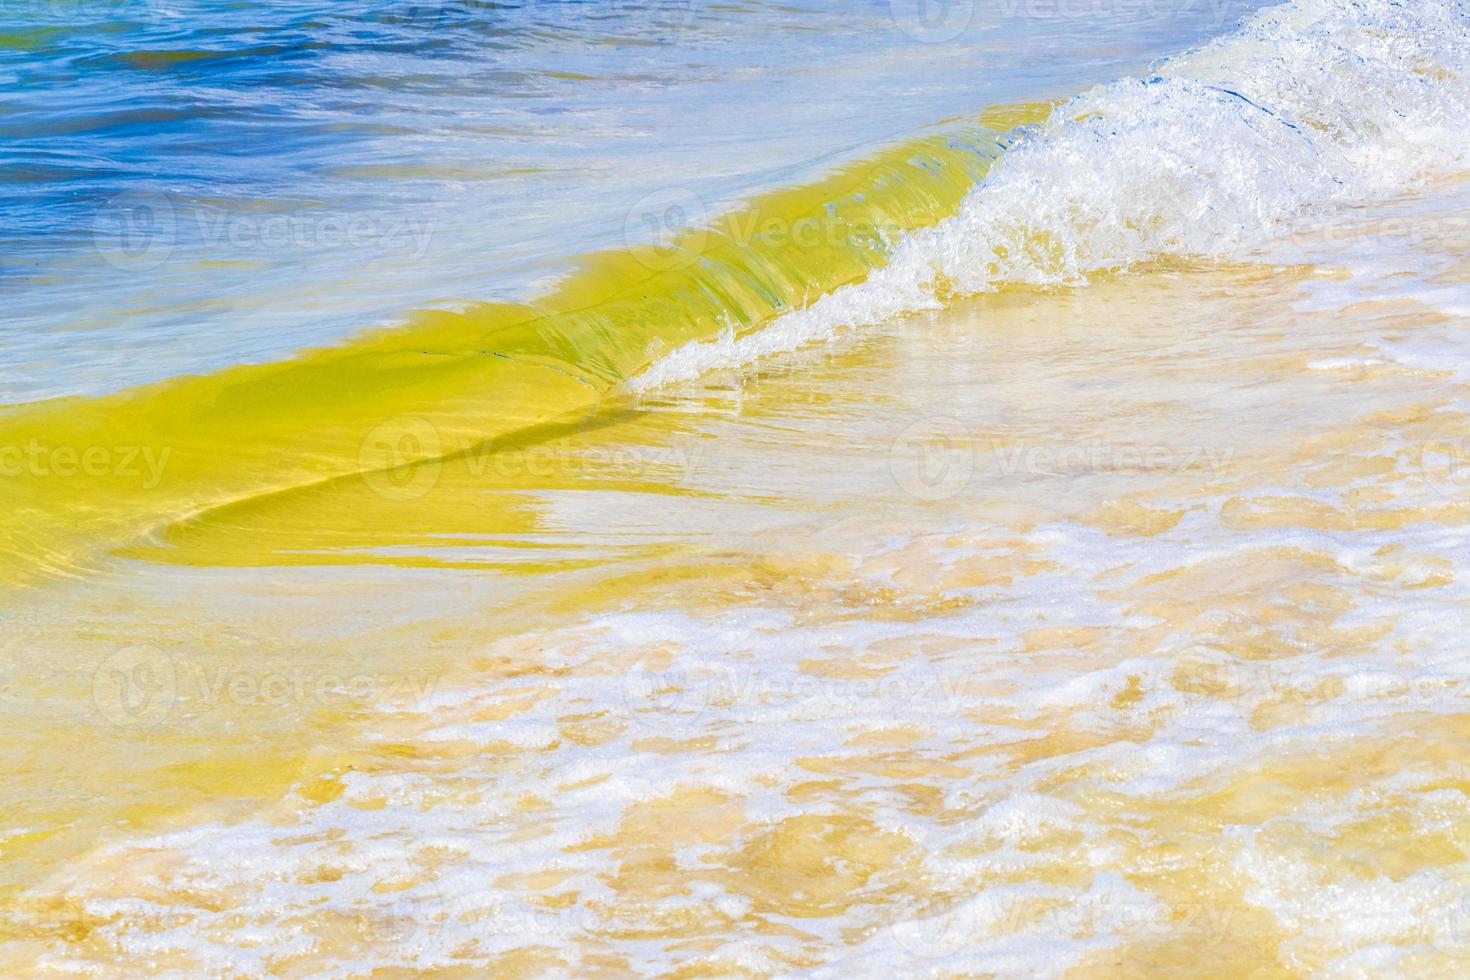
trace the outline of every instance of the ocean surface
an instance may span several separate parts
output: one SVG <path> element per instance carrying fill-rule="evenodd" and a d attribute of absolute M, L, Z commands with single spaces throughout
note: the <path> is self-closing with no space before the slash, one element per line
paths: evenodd
<path fill-rule="evenodd" d="M 400 321 L 412 310 L 536 296 L 585 252 L 634 244 L 705 221 L 754 194 L 817 179 L 841 165 L 998 103 L 1066 97 L 1220 30 L 1249 5 L 1221 0 L 1123 0 L 1082 17 L 1049 0 L 1017 0 L 1011 7 L 898 0 L 696 3 L 691 0 L 411 0 L 233 3 L 210 0 L 16 0 L 0 10 L 0 73 L 7 94 L 0 132 L 5 306 L 3 400 L 111 391 L 172 376 L 267 360 Z"/>
<path fill-rule="evenodd" d="M 0 763 L 0 973 L 9 976 L 1462 976 L 1470 953 L 1470 4 L 1441 0 L 865 2 L 213 3 L 172 0 L 30 0 L 0 11 Z"/>

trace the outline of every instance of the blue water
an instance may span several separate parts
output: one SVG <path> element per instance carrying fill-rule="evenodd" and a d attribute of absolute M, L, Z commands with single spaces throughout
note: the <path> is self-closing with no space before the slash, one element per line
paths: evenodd
<path fill-rule="evenodd" d="M 270 358 L 397 321 L 413 308 L 533 295 L 584 252 L 656 233 L 636 218 L 649 200 L 681 202 L 671 213 L 693 221 L 763 190 L 800 182 L 891 142 L 1000 103 L 1067 96 L 1221 32 L 1258 4 L 1244 0 L 950 0 L 885 0 L 508 2 L 105 0 L 14 0 L 0 15 L 0 403 L 115 390 L 155 379 Z"/>

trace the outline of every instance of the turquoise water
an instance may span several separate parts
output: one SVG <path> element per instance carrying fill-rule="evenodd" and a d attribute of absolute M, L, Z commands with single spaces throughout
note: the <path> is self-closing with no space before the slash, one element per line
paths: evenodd
<path fill-rule="evenodd" d="M 966 3 L 704 2 L 221 3 L 192 0 L 26 0 L 0 6 L 0 185 L 0 305 L 0 403 L 116 390 L 156 379 L 268 359 L 394 322 L 414 308 L 530 296 L 560 275 L 578 253 L 652 238 L 672 224 L 694 224 L 759 192 L 813 178 L 885 144 L 999 103 L 1066 97 L 1219 32 L 1256 4 L 1215 0 Z"/>

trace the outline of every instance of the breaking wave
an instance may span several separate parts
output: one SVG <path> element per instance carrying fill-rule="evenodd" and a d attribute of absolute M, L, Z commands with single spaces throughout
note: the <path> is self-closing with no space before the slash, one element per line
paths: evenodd
<path fill-rule="evenodd" d="M 1466 167 L 1470 138 L 1470 8 L 1452 0 L 1298 0 L 1259 12 L 1232 33 L 1158 65 L 1154 75 L 1103 84 L 1055 108 L 1046 122 L 1002 157 L 947 220 L 905 236 L 886 266 L 744 337 L 731 330 L 712 341 L 687 343 L 632 380 L 630 389 L 648 389 L 832 336 L 841 330 L 940 307 L 952 298 L 1014 287 L 1064 287 L 1162 259 L 1222 258 L 1239 255 L 1279 234 L 1285 224 L 1310 213 L 1382 198 Z"/>

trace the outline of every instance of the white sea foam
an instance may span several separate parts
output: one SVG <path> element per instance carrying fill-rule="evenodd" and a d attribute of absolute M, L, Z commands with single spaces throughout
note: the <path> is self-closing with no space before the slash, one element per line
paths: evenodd
<path fill-rule="evenodd" d="M 450 752 L 428 770 L 345 773 L 340 799 L 301 811 L 285 826 L 272 819 L 200 826 L 122 844 L 112 854 L 187 854 L 169 882 L 174 895 L 217 896 L 222 908 L 102 898 L 83 899 L 106 944 L 134 956 L 184 955 L 210 972 L 265 976 L 272 958 L 308 949 L 327 914 L 346 922 L 362 959 L 326 959 L 321 975 L 458 965 L 489 962 L 505 951 L 540 946 L 571 952 L 602 943 L 621 917 L 740 914 L 750 898 L 701 872 L 725 861 L 738 842 L 694 840 L 674 853 L 691 891 L 638 908 L 610 889 L 608 854 L 594 843 L 614 835 L 631 808 L 691 785 L 739 797 L 747 834 L 814 811 L 792 792 L 811 778 L 803 759 L 880 760 L 851 739 L 885 730 L 913 732 L 927 755 L 961 758 L 966 748 L 1000 749 L 1039 737 L 1026 723 L 1065 709 L 1079 730 L 1106 727 L 1122 716 L 1150 734 L 1010 766 L 975 755 L 973 773 L 942 780 L 946 823 L 912 811 L 894 789 L 913 780 L 901 772 L 862 777 L 876 825 L 913 841 L 936 894 L 959 894 L 958 903 L 877 927 L 861 905 L 838 916 L 802 919 L 800 929 L 836 955 L 813 976 L 944 970 L 1054 976 L 1133 935 L 1166 935 L 1172 921 L 1163 902 L 1120 877 L 1102 815 L 1056 787 L 1086 782 L 1135 799 L 1164 799 L 1212 776 L 1335 741 L 1370 737 L 1396 715 L 1463 710 L 1465 663 L 1453 641 L 1467 585 L 1364 601 L 1355 616 L 1368 623 L 1392 609 L 1396 632 L 1347 656 L 1306 652 L 1262 664 L 1224 657 L 1226 696 L 1181 690 L 1170 680 L 1177 656 L 1110 656 L 1058 670 L 1031 663 L 1015 623 L 1125 623 L 1131 589 L 1089 591 L 1075 586 L 1122 564 L 1135 586 L 1188 567 L 1244 568 L 1287 546 L 1314 553 L 1338 569 L 1329 583 L 1383 576 L 1384 546 L 1400 542 L 1431 554 L 1462 554 L 1465 532 L 1219 532 L 1184 524 L 1145 541 L 1060 522 L 1037 527 L 1026 538 L 1057 569 L 997 590 L 992 601 L 916 623 L 855 619 L 806 626 L 763 604 L 705 618 L 675 611 L 613 613 L 537 636 L 536 702 L 497 722 L 440 723 L 518 702 L 529 694 L 526 677 L 487 678 L 483 687 L 433 694 L 390 717 L 414 723 L 412 740 L 427 758 L 456 740 L 476 747 L 469 755 Z M 1300 856 L 1245 835 L 1230 839 L 1248 902 L 1312 939 L 1336 936 L 1344 949 L 1388 939 L 1415 941 L 1415 915 L 1433 908 L 1454 886 L 1440 873 L 1340 888 L 1323 898 Z M 1061 835 L 1087 839 L 1088 884 L 1074 887 L 1025 879 L 1044 843 Z M 560 886 L 581 894 L 571 909 L 547 910 L 499 881 L 550 869 L 567 874 Z M 616 722 L 622 733 L 597 746 L 545 740 L 574 716 Z M 822 678 L 799 670 L 801 660 L 826 656 L 886 667 L 882 678 Z M 781 972 L 769 946 L 736 937 L 719 954 L 761 973 Z M 975 641 L 955 654 L 866 656 L 919 636 Z M 640 973 L 670 966 L 670 950 L 634 937 L 614 943 Z M 1376 801 L 1367 797 L 1291 816 L 1325 832 Z M 1296 722 L 1262 731 L 1250 722 L 1255 709 L 1280 697 L 1300 704 Z M 711 739 L 707 750 L 665 754 L 645 739 Z M 1410 773 L 1371 792 L 1433 792 L 1428 778 Z M 933 561 L 976 552 L 958 541 L 931 547 Z M 1147 695 L 1127 709 L 1116 705 L 1133 674 Z M 1424 799 L 1426 819 L 1465 804 Z M 1002 708 L 1017 725 L 988 725 L 978 718 Z M 532 816 L 517 812 L 517 802 L 533 797 L 549 805 Z M 497 761 L 507 745 L 525 749 L 510 768 Z M 1065 610 L 1052 601 L 1059 583 L 1072 583 Z M 640 656 L 626 668 L 629 652 L 664 649 L 675 657 Z M 981 875 L 1023 878 L 974 889 Z M 1201 918 L 1188 928 L 1217 930 L 1230 924 Z M 1337 695 L 1313 693 L 1334 677 L 1342 682 Z M 855 551 L 882 556 L 884 547 L 871 540 Z M 871 938 L 845 948 L 860 926 Z M 967 533 L 955 526 L 928 540 Z"/>
<path fill-rule="evenodd" d="M 628 383 L 632 390 L 646 390 L 834 336 L 838 331 L 941 307 L 946 297 L 986 292 L 1007 285 L 1072 286 L 1166 256 L 1210 258 L 1243 255 L 1279 236 L 1291 222 L 1341 205 L 1378 200 L 1432 177 L 1465 169 L 1470 152 L 1470 13 L 1462 2 L 1435 0 L 1405 4 L 1383 0 L 1298 0 L 1254 15 L 1237 31 L 1160 65 L 1156 75 L 1099 86 L 1057 108 L 1039 131 L 1004 155 L 952 218 L 901 240 L 887 266 L 750 335 L 684 344 Z"/>

